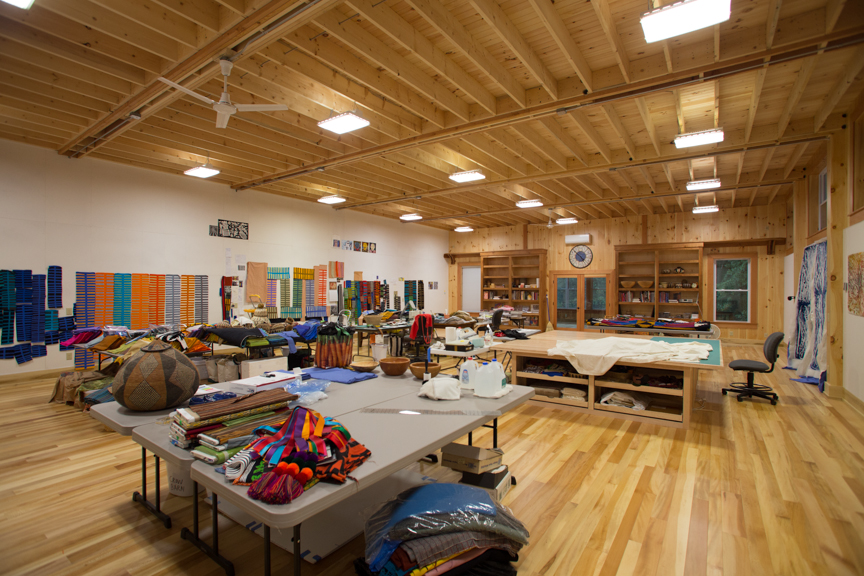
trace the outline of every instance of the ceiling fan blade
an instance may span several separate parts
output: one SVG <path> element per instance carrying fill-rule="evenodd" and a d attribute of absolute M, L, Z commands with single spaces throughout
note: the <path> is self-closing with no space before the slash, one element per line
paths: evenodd
<path fill-rule="evenodd" d="M 273 104 L 274 105 L 258 104 L 233 104 L 238 112 L 267 111 L 281 111 L 289 109 L 287 105 Z"/>
<path fill-rule="evenodd" d="M 231 115 L 226 113 L 219 112 L 217 113 L 216 128 L 226 128 Z"/>
<path fill-rule="evenodd" d="M 174 82 L 162 77 L 160 77 L 157 79 L 178 90 L 183 92 L 198 99 L 211 105 L 216 103 L 215 101 L 207 97 L 197 93 Z"/>

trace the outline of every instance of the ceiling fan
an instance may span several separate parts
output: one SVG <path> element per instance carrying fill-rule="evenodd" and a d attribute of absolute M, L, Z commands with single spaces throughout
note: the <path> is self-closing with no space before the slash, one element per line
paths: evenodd
<path fill-rule="evenodd" d="M 167 79 L 162 77 L 157 78 L 161 81 L 176 89 L 196 98 L 210 105 L 217 113 L 216 128 L 226 128 L 230 117 L 237 112 L 249 112 L 258 111 L 263 112 L 288 110 L 288 106 L 280 104 L 235 104 L 231 102 L 228 90 L 228 79 L 233 68 L 233 61 L 223 58 L 219 61 L 223 78 L 223 91 L 218 102 Z"/>
<path fill-rule="evenodd" d="M 549 213 L 548 221 L 545 227 L 549 229 L 556 226 L 562 226 L 570 224 L 574 224 L 578 222 L 576 218 L 566 217 L 558 218 L 554 223 L 551 216 L 555 213 L 553 209 L 549 209 L 548 213 Z M 541 223 L 536 225 L 542 225 Z"/>

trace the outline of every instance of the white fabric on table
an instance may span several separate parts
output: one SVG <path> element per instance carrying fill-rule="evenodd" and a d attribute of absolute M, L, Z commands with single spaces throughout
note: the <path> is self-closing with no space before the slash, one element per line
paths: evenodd
<path fill-rule="evenodd" d="M 614 391 L 604 394 L 601 398 L 600 404 L 629 408 L 635 410 L 645 410 L 650 406 L 651 402 L 650 397 L 636 393 L 630 393 L 619 391 Z"/>
<path fill-rule="evenodd" d="M 418 394 L 421 397 L 425 396 L 433 400 L 459 400 L 461 396 L 460 384 L 458 379 L 450 377 L 437 377 L 424 382 Z"/>
<path fill-rule="evenodd" d="M 603 375 L 617 362 L 622 360 L 635 363 L 647 363 L 667 361 L 676 362 L 696 362 L 708 358 L 713 345 L 700 341 L 677 343 L 631 338 L 608 337 L 590 340 L 558 341 L 555 347 L 546 352 L 550 355 L 566 357 L 574 368 L 581 374 L 592 375 Z"/>

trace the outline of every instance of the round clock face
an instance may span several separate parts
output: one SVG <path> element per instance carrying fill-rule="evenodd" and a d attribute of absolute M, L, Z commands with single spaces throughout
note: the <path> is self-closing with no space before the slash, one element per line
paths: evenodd
<path fill-rule="evenodd" d="M 589 266 L 593 259 L 593 251 L 587 246 L 583 245 L 579 245 L 572 248 L 569 255 L 569 260 L 572 266 L 576 268 L 585 268 Z"/>

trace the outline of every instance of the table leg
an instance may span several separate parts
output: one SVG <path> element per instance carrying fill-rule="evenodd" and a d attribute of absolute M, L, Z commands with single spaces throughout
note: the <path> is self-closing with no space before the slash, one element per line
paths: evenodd
<path fill-rule="evenodd" d="M 294 565 L 293 576 L 299 576 L 301 572 L 301 565 L 302 561 L 301 554 L 301 524 L 297 524 L 293 530 L 293 547 Z"/>
<path fill-rule="evenodd" d="M 171 529 L 171 517 L 161 511 L 160 473 L 160 469 L 159 465 L 160 459 L 154 455 L 156 463 L 156 477 L 155 481 L 156 495 L 156 506 L 147 500 L 146 456 L 146 449 L 142 448 L 142 488 L 141 492 L 133 491 L 133 502 L 138 502 L 148 511 L 162 521 L 165 528 Z"/>
<path fill-rule="evenodd" d="M 468 444 L 469 446 L 473 446 L 473 432 L 469 432 L 468 435 Z"/>
<path fill-rule="evenodd" d="M 227 576 L 234 576 L 235 573 L 233 563 L 218 553 L 218 495 L 214 492 L 212 495 L 212 507 L 211 512 L 212 516 L 213 546 L 208 545 L 199 538 L 199 527 L 197 482 L 193 482 L 193 488 L 195 492 L 193 503 L 193 531 L 190 532 L 186 527 L 181 529 L 181 538 L 188 541 L 215 562 L 220 565 L 225 572 Z"/>
<path fill-rule="evenodd" d="M 264 572 L 265 576 L 270 576 L 271 572 L 271 540 L 270 527 L 264 523 Z"/>

